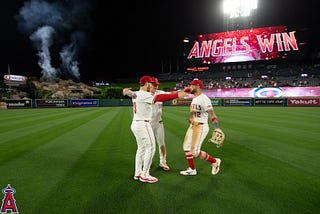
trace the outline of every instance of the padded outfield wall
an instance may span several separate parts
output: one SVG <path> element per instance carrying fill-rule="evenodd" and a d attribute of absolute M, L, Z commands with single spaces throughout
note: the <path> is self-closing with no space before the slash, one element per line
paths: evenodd
<path fill-rule="evenodd" d="M 213 106 L 320 106 L 320 86 L 316 86 L 314 87 L 272 87 L 250 88 L 227 88 L 203 89 L 203 93 L 207 95 L 211 100 Z M 18 100 L 10 99 L 6 100 L 6 105 L 4 108 L 12 109 L 21 108 L 55 108 L 78 107 L 94 107 L 117 106 L 131 106 L 132 102 L 130 98 L 124 96 L 124 99 L 16 99 Z M 189 94 L 188 98 L 184 99 L 177 99 L 170 101 L 164 102 L 164 105 L 183 106 L 190 105 L 193 95 Z"/>
<path fill-rule="evenodd" d="M 69 99 L 19 99 L 7 99 L 6 102 L 6 109 L 38 108 L 62 108 L 97 107 L 120 106 L 132 106 L 132 102 L 131 99 Z M 292 107 L 296 106 L 315 107 L 320 107 L 320 97 L 308 97 L 310 98 L 302 97 L 301 98 L 296 98 L 210 98 L 213 106 L 271 106 L 287 106 Z M 187 98 L 185 99 L 177 99 L 170 101 L 163 102 L 165 106 L 189 106 L 193 98 Z"/>

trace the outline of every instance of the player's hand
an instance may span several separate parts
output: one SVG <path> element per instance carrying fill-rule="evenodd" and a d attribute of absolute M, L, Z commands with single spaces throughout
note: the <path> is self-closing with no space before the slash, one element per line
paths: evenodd
<path fill-rule="evenodd" d="M 178 98 L 184 98 L 188 96 L 188 93 L 184 91 L 179 91 L 178 94 Z"/>
<path fill-rule="evenodd" d="M 191 91 L 191 90 L 190 86 L 186 86 L 184 89 L 185 92 L 190 93 Z"/>
<path fill-rule="evenodd" d="M 130 88 L 124 88 L 123 90 L 123 94 L 124 96 L 128 95 L 130 90 L 132 89 Z"/>

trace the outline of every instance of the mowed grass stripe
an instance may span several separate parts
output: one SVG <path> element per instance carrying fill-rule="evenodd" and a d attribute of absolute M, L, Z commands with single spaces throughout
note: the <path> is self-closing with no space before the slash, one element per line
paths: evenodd
<path fill-rule="evenodd" d="M 246 194 L 253 194 L 252 191 L 259 195 L 259 200 L 267 196 L 266 207 L 271 207 L 278 209 L 276 213 L 281 213 L 280 209 L 288 209 L 287 212 L 282 211 L 282 213 L 286 213 L 290 210 L 290 202 L 299 208 L 293 211 L 299 213 L 306 209 L 311 209 L 315 210 L 318 205 L 314 204 L 320 189 L 314 188 L 320 186 L 319 182 L 316 175 L 306 172 L 302 169 L 295 166 L 289 162 L 285 162 L 273 157 L 268 154 L 262 154 L 238 145 L 231 144 L 232 150 L 225 149 L 224 156 L 225 154 L 224 168 L 224 172 L 231 170 L 232 176 L 235 181 L 239 180 L 244 185 L 247 190 L 245 193 L 238 192 L 244 194 L 246 199 Z M 301 202 L 301 195 L 308 195 Z M 260 185 L 259 189 L 254 183 Z M 228 151 L 233 152 L 230 155 Z"/>
<path fill-rule="evenodd" d="M 303 108 L 298 114 L 306 120 L 300 122 L 300 126 L 296 126 L 294 131 L 292 124 L 292 118 L 288 118 L 286 114 L 278 114 L 279 119 L 277 119 L 283 123 L 277 123 L 276 121 L 267 123 L 260 123 L 260 119 L 259 116 L 252 117 L 251 114 L 245 114 L 247 119 L 242 121 L 234 120 L 233 117 L 225 119 L 226 127 L 225 131 L 227 136 L 235 141 L 233 143 L 239 143 L 246 147 L 262 154 L 265 154 L 286 162 L 293 164 L 298 167 L 311 173 L 318 173 L 320 168 L 318 163 L 320 162 L 319 151 L 319 144 L 316 143 L 320 137 L 319 130 L 319 125 L 309 112 L 313 110 L 313 115 L 317 114 L 318 109 Z M 307 129 L 302 130 L 296 127 L 307 127 L 313 124 L 313 126 Z M 282 112 L 282 109 L 274 109 L 274 114 L 276 114 L 278 110 Z M 264 109 L 255 108 L 258 113 L 259 110 L 266 111 Z M 286 120 L 289 125 L 282 125 Z M 309 117 L 305 116 L 305 112 L 308 112 Z M 296 109 L 288 108 L 287 107 L 288 111 Z M 310 162 L 310 159 L 315 161 Z"/>
<path fill-rule="evenodd" d="M 27 114 L 32 113 L 24 120 L 19 120 L 19 123 L 9 127 L 5 126 L 1 128 L 6 131 L 3 131 L 0 135 L 1 139 L 0 144 L 5 142 L 9 140 L 13 140 L 16 138 L 22 137 L 29 134 L 38 132 L 42 132 L 42 130 L 65 123 L 65 121 L 72 120 L 93 113 L 90 111 L 77 111 L 68 109 L 68 111 L 63 110 L 64 114 L 57 114 L 56 111 L 51 111 L 51 109 L 46 109 L 48 110 L 43 110 L 43 114 L 38 118 L 33 116 L 32 112 L 26 112 Z M 34 119 L 30 121 L 29 117 Z"/>
<path fill-rule="evenodd" d="M 0 126 L 2 126 L 4 121 L 5 122 L 7 123 L 9 122 L 13 122 L 20 119 L 31 118 L 33 116 L 37 117 L 41 115 L 46 114 L 46 111 L 49 109 L 44 109 L 46 110 L 42 111 L 39 109 L 9 109 L 7 110 L 1 110 L 0 113 Z M 63 112 L 63 110 L 61 109 L 51 108 L 51 111 L 55 111 L 56 113 Z"/>
<path fill-rule="evenodd" d="M 109 125 L 110 121 L 106 121 L 106 118 L 111 118 L 115 116 L 116 111 L 110 111 L 106 108 L 99 109 L 88 109 L 89 112 L 92 112 L 92 119 L 90 120 L 84 119 L 82 122 L 76 121 L 77 126 L 71 129 L 64 129 L 65 133 L 57 135 L 46 143 L 21 157 L 17 158 L 5 167 L 0 170 L 8 173 L 8 179 L 17 186 L 23 194 L 21 195 L 26 201 L 26 206 L 21 208 L 26 213 L 36 213 L 32 211 L 38 206 L 38 203 L 34 203 L 34 197 L 36 197 L 38 202 L 45 198 L 52 188 L 56 188 L 57 183 L 58 183 L 82 155 L 96 139 L 100 132 L 103 131 L 105 126 Z M 41 210 L 46 210 L 46 213 L 49 213 L 50 208 L 43 206 Z M 18 166 L 23 170 L 16 171 L 15 172 L 13 166 Z"/>
<path fill-rule="evenodd" d="M 61 118 L 50 118 L 53 120 L 44 120 L 38 124 L 32 129 L 32 126 L 28 126 L 25 131 L 20 129 L 18 133 L 12 133 L 2 136 L 3 141 L 0 145 L 1 151 L 5 151 L 0 157 L 0 166 L 5 162 L 15 158 L 28 152 L 44 144 L 48 143 L 52 140 L 68 131 L 73 129 L 88 121 L 92 120 L 94 118 L 99 116 L 103 112 L 97 109 L 93 109 L 90 111 L 82 111 L 78 112 L 76 108 L 75 110 L 70 110 L 69 115 Z M 48 110 L 48 115 L 50 112 Z"/>
<path fill-rule="evenodd" d="M 79 159 L 68 172 L 60 182 L 42 202 L 40 206 L 34 211 L 40 211 L 44 207 L 50 207 L 50 213 L 102 213 L 109 212 L 112 205 L 109 201 L 121 200 L 128 199 L 128 197 L 133 197 L 133 194 L 128 194 L 128 191 L 119 191 L 119 188 L 128 186 L 125 182 L 132 180 L 134 169 L 134 152 L 136 149 L 136 145 L 134 137 L 130 130 L 131 118 L 131 113 L 124 108 L 114 108 L 112 117 L 104 118 L 109 121 L 109 125 L 104 127 L 104 130 L 100 132 L 95 141 Z M 121 192 L 124 196 L 117 198 Z M 61 201 L 67 202 L 61 206 Z M 118 206 L 118 203 L 113 204 Z"/>
<path fill-rule="evenodd" d="M 0 135 L 9 133 L 10 134 L 13 132 L 18 133 L 20 128 L 33 127 L 46 121 L 53 121 L 54 118 L 58 119 L 69 115 L 70 117 L 70 109 L 63 108 L 63 109 L 56 110 L 58 109 L 29 109 L 15 110 L 3 111 L 5 116 L 6 115 L 5 119 L 0 122 Z M 86 111 L 85 109 L 77 109 L 78 113 Z M 16 114 L 20 111 L 23 112 L 22 116 L 21 112 L 17 118 Z"/>
<path fill-rule="evenodd" d="M 317 199 L 317 195 L 319 194 L 319 190 L 313 189 L 313 187 L 319 187 L 319 182 L 316 181 L 316 176 L 302 176 L 302 172 L 293 167 L 275 159 L 265 156 L 237 145 L 230 145 L 233 149 L 230 154 L 226 144 L 223 159 L 222 173 L 219 176 L 221 177 L 219 185 L 216 187 L 219 191 L 215 198 L 219 201 L 219 205 L 225 205 L 226 208 L 223 212 L 223 207 L 221 207 L 221 213 L 234 213 L 236 209 L 238 213 L 286 213 L 290 212 L 297 213 L 308 213 L 317 209 L 318 205 L 314 203 Z M 231 210 L 227 203 L 233 203 Z M 301 199 L 301 194 L 309 195 Z"/>

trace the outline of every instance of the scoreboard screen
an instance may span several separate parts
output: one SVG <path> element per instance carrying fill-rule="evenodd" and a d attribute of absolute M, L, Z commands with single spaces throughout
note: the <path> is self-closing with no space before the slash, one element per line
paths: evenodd
<path fill-rule="evenodd" d="M 186 63 L 192 65 L 207 65 L 219 63 L 241 62 L 261 60 L 268 60 L 289 58 L 295 55 L 299 52 L 300 57 L 304 49 L 305 41 L 304 43 L 305 38 L 302 37 L 303 33 L 298 34 L 296 30 L 291 30 L 284 26 L 270 26 L 272 27 L 256 28 L 207 34 L 198 35 L 196 39 L 191 39 L 184 43 L 184 55 Z"/>

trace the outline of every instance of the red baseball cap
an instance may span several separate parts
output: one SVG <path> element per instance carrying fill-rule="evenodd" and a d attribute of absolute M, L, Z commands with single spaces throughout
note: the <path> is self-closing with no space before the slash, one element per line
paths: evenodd
<path fill-rule="evenodd" d="M 200 88 L 204 87 L 203 86 L 203 84 L 201 80 L 197 79 L 193 79 L 193 81 L 188 84 L 193 85 L 199 85 Z"/>
<path fill-rule="evenodd" d="M 151 79 L 151 83 L 155 86 L 157 86 L 161 83 L 159 83 L 157 78 L 153 77 Z"/>
<path fill-rule="evenodd" d="M 139 82 L 141 86 L 142 85 L 146 85 L 144 84 L 148 82 L 153 82 L 151 81 L 151 77 L 149 76 L 145 76 L 141 77 Z"/>

